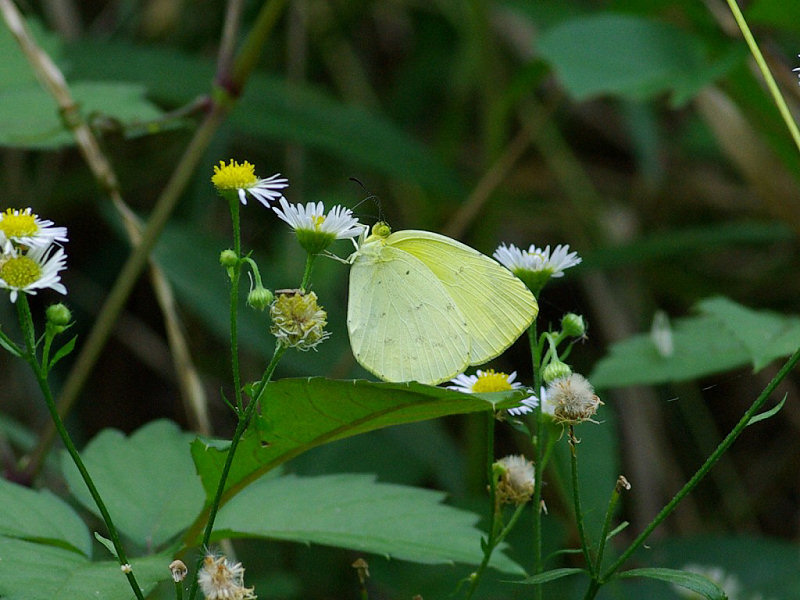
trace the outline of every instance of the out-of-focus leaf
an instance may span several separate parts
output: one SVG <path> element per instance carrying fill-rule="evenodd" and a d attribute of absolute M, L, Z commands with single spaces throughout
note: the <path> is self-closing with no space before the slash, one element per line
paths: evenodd
<path fill-rule="evenodd" d="M 788 396 L 789 395 L 785 395 L 782 399 L 777 405 L 770 409 L 754 416 L 748 421 L 747 426 L 752 425 L 763 420 L 769 419 L 780 411 L 784 405 Z"/>
<path fill-rule="evenodd" d="M 118 529 L 127 536 L 145 547 L 159 547 L 181 532 L 195 519 L 202 509 L 204 501 L 202 485 L 196 476 L 189 452 L 189 444 L 194 436 L 182 432 L 171 421 L 159 420 L 148 424 L 127 437 L 115 430 L 104 430 L 89 443 L 82 453 L 82 457 Z M 64 452 L 62 456 L 62 469 L 72 492 L 86 508 L 97 514 L 97 509 L 69 456 Z"/>
<path fill-rule="evenodd" d="M 673 91 L 675 103 L 685 102 L 701 88 L 720 76 L 744 57 L 737 54 L 729 55 L 714 64 L 707 61 L 703 40 L 669 24 L 634 16 L 618 14 L 600 14 L 576 18 L 562 23 L 547 31 L 540 38 L 537 47 L 542 57 L 552 64 L 562 83 L 578 101 L 602 94 L 615 94 L 638 100 L 647 99 L 667 91 Z"/>
<path fill-rule="evenodd" d="M 800 346 L 800 318 L 763 311 L 754 311 L 725 298 L 712 298 L 698 303 L 699 316 L 676 319 L 672 332 L 673 352 L 666 356 L 659 353 L 650 334 L 640 334 L 613 345 L 608 355 L 597 363 L 591 377 L 595 386 L 602 388 L 684 381 L 752 364 L 754 370 L 759 370 L 773 360 L 792 353 Z"/>
<path fill-rule="evenodd" d="M 63 125 L 54 99 L 38 85 L 0 91 L 0 145 L 23 148 L 44 149 L 74 144 L 73 136 Z M 109 82 L 84 82 L 71 85 L 70 90 L 84 117 L 88 121 L 99 117 L 117 122 L 123 130 L 130 132 L 161 115 L 161 111 L 145 98 L 143 86 L 129 83 Z"/>
<path fill-rule="evenodd" d="M 0 98 L 4 91 L 17 89 L 31 85 L 39 85 L 35 73 L 16 40 L 3 21 L 0 31 L 0 55 L 2 59 L 0 63 Z M 35 41 L 53 60 L 57 61 L 63 52 L 59 38 L 44 30 L 36 19 L 28 19 L 26 23 Z"/>
<path fill-rule="evenodd" d="M 582 573 L 586 573 L 586 569 L 574 568 L 558 568 L 542 572 L 515 583 L 528 584 L 541 584 L 572 575 Z"/>
<path fill-rule="evenodd" d="M 790 2 L 786 2 L 782 0 L 756 0 L 746 6 L 745 15 L 750 26 L 757 25 L 764 25 L 798 33 L 800 33 L 800 3 Z"/>
<path fill-rule="evenodd" d="M 72 551 L 22 540 L 0 537 L 0 596 L 5 600 L 46 600 L 74 598 L 101 598 L 105 600 L 130 600 L 134 595 L 117 561 L 93 562 Z M 173 558 L 169 555 L 154 555 L 129 561 L 145 596 L 155 587 L 156 583 L 171 577 L 166 567 Z"/>
<path fill-rule="evenodd" d="M 254 422 L 240 442 L 226 488 L 230 495 L 282 463 L 317 445 L 385 427 L 451 415 L 491 410 L 516 404 L 525 395 L 520 392 L 475 395 L 414 383 L 377 383 L 365 381 L 340 381 L 321 378 L 280 379 L 268 385 L 263 398 L 261 418 Z M 208 495 L 213 496 L 227 453 L 227 447 L 222 449 L 199 438 L 192 445 L 192 455 Z"/>
<path fill-rule="evenodd" d="M 363 108 L 346 104 L 310 86 L 292 85 L 281 79 L 257 73 L 250 79 L 229 120 L 247 134 L 272 141 L 293 142 L 322 150 L 345 161 L 371 168 L 390 176 L 416 183 L 429 190 L 462 198 L 467 193 L 455 174 L 424 146 L 388 120 Z M 93 79 L 107 78 L 137 82 L 145 85 L 153 98 L 175 105 L 187 103 L 198 95 L 210 92 L 215 65 L 209 60 L 189 57 L 172 50 L 139 47 L 122 43 L 103 43 L 84 40 L 67 47 L 67 56 L 73 73 L 80 78 Z"/>
<path fill-rule="evenodd" d="M 702 313 L 716 318 L 748 351 L 754 370 L 758 371 L 775 359 L 793 353 L 800 345 L 800 317 L 782 315 L 768 311 L 754 311 L 723 297 L 705 299 L 698 304 L 698 308 Z"/>
<path fill-rule="evenodd" d="M 57 546 L 75 552 L 79 552 L 88 557 L 91 553 L 91 539 L 85 524 L 70 506 L 47 490 L 37 491 L 0 479 L 0 535 L 33 541 L 43 544 Z"/>
<path fill-rule="evenodd" d="M 214 537 L 260 537 L 335 546 L 427 564 L 456 563 L 479 564 L 483 558 L 478 541 L 483 533 L 474 527 L 478 517 L 472 513 L 441 504 L 444 495 L 434 491 L 374 481 L 374 476 L 358 474 L 340 474 L 305 478 L 289 476 L 259 480 L 232 499 L 219 513 Z M 494 552 L 490 565 L 503 572 L 518 575 L 524 574 L 524 569 L 500 552 Z"/>
<path fill-rule="evenodd" d="M 678 586 L 685 588 L 694 592 L 709 600 L 727 600 L 727 596 L 723 590 L 716 584 L 704 576 L 696 573 L 672 569 L 662 568 L 641 568 L 637 569 L 632 569 L 618 574 L 619 578 L 644 577 L 659 580 Z"/>

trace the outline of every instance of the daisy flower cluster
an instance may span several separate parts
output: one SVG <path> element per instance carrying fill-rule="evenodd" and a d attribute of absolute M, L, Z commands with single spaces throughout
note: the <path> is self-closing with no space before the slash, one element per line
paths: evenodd
<path fill-rule="evenodd" d="M 0 289 L 10 290 L 10 302 L 15 303 L 20 292 L 35 295 L 39 289 L 51 289 L 63 294 L 67 293 L 65 286 L 60 281 L 60 272 L 66 268 L 66 255 L 61 243 L 68 241 L 66 227 L 56 227 L 52 221 L 42 219 L 29 208 L 23 209 L 10 208 L 0 213 Z"/>
<path fill-rule="evenodd" d="M 260 178 L 254 174 L 254 166 L 248 162 L 239 163 L 231 159 L 227 165 L 221 160 L 219 165 L 214 167 L 212 182 L 221 195 L 236 194 L 242 204 L 246 204 L 248 195 L 253 196 L 264 206 L 272 209 L 278 217 L 293 228 L 301 245 L 310 254 L 319 254 L 335 240 L 359 237 L 365 228 L 353 215 L 350 209 L 338 205 L 326 212 L 322 202 L 310 202 L 306 204 L 290 204 L 282 193 L 289 185 L 288 180 L 277 173 L 268 178 Z"/>

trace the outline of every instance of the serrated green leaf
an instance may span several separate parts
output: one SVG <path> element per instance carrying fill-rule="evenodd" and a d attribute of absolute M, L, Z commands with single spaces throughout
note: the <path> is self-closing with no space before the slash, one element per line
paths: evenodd
<path fill-rule="evenodd" d="M 582 573 L 586 573 L 586 569 L 574 568 L 558 568 L 543 572 L 520 581 L 513 582 L 513 583 L 526 584 L 541 584 L 568 576 Z"/>
<path fill-rule="evenodd" d="M 620 578 L 643 577 L 659 580 L 688 589 L 700 595 L 709 600 L 727 600 L 728 597 L 722 589 L 715 583 L 706 577 L 697 573 L 665 568 L 640 568 L 621 572 L 616 576 Z"/>
<path fill-rule="evenodd" d="M 451 415 L 485 411 L 514 405 L 525 395 L 521 392 L 500 393 L 493 395 L 495 402 L 488 400 L 489 394 L 478 396 L 416 383 L 379 383 L 364 381 L 343 381 L 320 378 L 276 380 L 267 386 L 262 403 L 262 418 L 255 426 L 251 426 L 241 440 L 226 486 L 227 491 L 234 492 L 282 463 L 315 446 L 385 427 Z M 199 437 L 192 445 L 192 455 L 208 496 L 213 497 L 228 450 L 223 451 Z"/>
<path fill-rule="evenodd" d="M 201 483 L 195 474 L 188 447 L 193 435 L 181 432 L 171 421 L 159 420 L 150 423 L 127 437 L 115 430 L 104 430 L 89 443 L 81 455 L 118 529 L 128 537 L 145 547 L 159 547 L 184 530 L 199 515 L 204 503 L 204 495 Z M 65 451 L 62 455 L 62 470 L 72 492 L 85 507 L 98 515 L 98 511 L 70 458 Z"/>
<path fill-rule="evenodd" d="M 676 91 L 676 100 L 684 101 L 733 66 L 727 56 L 716 65 L 710 64 L 706 57 L 703 40 L 666 23 L 629 15 L 606 13 L 579 17 L 564 22 L 543 33 L 537 46 L 542 57 L 552 64 L 562 83 L 576 99 L 581 100 L 600 94 L 617 94 L 636 100 L 647 99 L 667 91 Z"/>
<path fill-rule="evenodd" d="M 63 358 L 67 356 L 73 351 L 77 338 L 77 336 L 73 336 L 68 342 L 61 346 L 58 350 L 53 356 L 48 365 L 48 369 L 52 369 L 52 367 L 56 364 Z"/>
<path fill-rule="evenodd" d="M 0 145 L 28 149 L 51 149 L 74 144 L 73 135 L 63 125 L 54 99 L 37 83 L 26 86 L 0 91 Z M 157 107 L 145 98 L 145 88 L 137 84 L 114 82 L 78 82 L 70 86 L 70 90 L 84 118 L 89 121 L 98 116 L 118 122 L 125 132 L 131 134 L 143 134 L 146 130 L 137 130 L 148 122 L 160 117 L 162 113 Z"/>
<path fill-rule="evenodd" d="M 0 479 L 0 535 L 34 541 L 59 547 L 88 556 L 91 554 L 91 539 L 88 530 L 82 520 L 68 504 L 47 490 L 37 491 Z"/>
<path fill-rule="evenodd" d="M 335 546 L 414 562 L 432 564 L 453 563 L 480 564 L 483 557 L 479 541 L 483 533 L 474 526 L 480 517 L 469 512 L 441 504 L 444 494 L 429 490 L 376 482 L 373 476 L 361 474 L 341 474 L 312 477 L 287 476 L 259 480 L 240 493 L 220 511 L 214 535 L 216 539 L 231 537 L 259 537 Z M 505 573 L 523 575 L 524 569 L 496 550 L 489 565 Z"/>
<path fill-rule="evenodd" d="M 0 596 L 5 600 L 38 600 L 98 598 L 105 600 L 130 600 L 134 595 L 117 562 L 92 562 L 79 554 L 63 549 L 15 539 L 0 537 Z M 147 595 L 157 583 L 170 577 L 168 565 L 172 558 L 167 555 L 155 555 L 130 561 L 139 584 Z"/>
<path fill-rule="evenodd" d="M 702 313 L 716 318 L 729 334 L 734 336 L 748 351 L 755 371 L 759 370 L 775 359 L 793 353 L 800 345 L 800 318 L 766 311 L 754 311 L 723 297 L 705 299 L 698 304 L 698 308 Z"/>

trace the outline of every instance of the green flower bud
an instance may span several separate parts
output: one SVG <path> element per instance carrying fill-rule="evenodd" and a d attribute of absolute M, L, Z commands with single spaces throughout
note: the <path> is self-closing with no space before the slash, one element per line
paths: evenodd
<path fill-rule="evenodd" d="M 236 266 L 239 260 L 239 259 L 235 252 L 231 249 L 225 249 L 220 254 L 220 264 L 227 268 L 231 268 Z"/>
<path fill-rule="evenodd" d="M 571 337 L 580 337 L 584 335 L 586 331 L 586 326 L 582 316 L 574 313 L 569 313 L 564 315 L 561 321 L 561 326 L 563 333 Z"/>
<path fill-rule="evenodd" d="M 542 371 L 542 376 L 545 383 L 549 383 L 560 378 L 566 377 L 572 374 L 571 368 L 566 364 L 556 359 L 549 363 Z"/>
<path fill-rule="evenodd" d="M 268 308 L 274 299 L 273 293 L 269 290 L 263 287 L 259 286 L 250 291 L 247 298 L 247 304 L 252 308 L 262 311 Z"/>
<path fill-rule="evenodd" d="M 62 303 L 58 303 L 49 306 L 46 310 L 46 318 L 49 323 L 56 327 L 64 328 L 71 323 L 72 319 L 71 311 Z"/>

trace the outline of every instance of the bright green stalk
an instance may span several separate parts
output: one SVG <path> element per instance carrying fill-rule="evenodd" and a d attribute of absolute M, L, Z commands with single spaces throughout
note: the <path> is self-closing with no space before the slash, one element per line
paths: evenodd
<path fill-rule="evenodd" d="M 536 474 L 534 480 L 534 492 L 532 500 L 533 512 L 534 575 L 541 573 L 543 568 L 542 559 L 541 506 L 543 463 L 544 451 L 542 442 L 543 424 L 543 416 L 542 405 L 544 400 L 541 396 L 541 346 L 538 341 L 536 321 L 534 320 L 529 329 L 528 334 L 532 359 L 533 381 L 535 394 L 540 397 L 537 406 L 534 411 L 535 427 L 535 464 Z M 535 599 L 542 600 L 542 585 L 535 585 Z"/>
<path fill-rule="evenodd" d="M 574 434 L 574 426 L 570 423 L 568 431 L 571 459 L 571 465 L 573 496 L 573 501 L 577 526 L 580 542 L 587 568 L 592 575 L 593 580 L 595 577 L 594 566 L 592 562 L 585 530 L 584 519 L 580 499 L 578 472 L 577 451 L 577 441 Z"/>
<path fill-rule="evenodd" d="M 230 316 L 231 361 L 233 384 L 234 388 L 235 406 L 240 417 L 244 410 L 241 387 L 238 351 L 238 306 L 239 284 L 241 272 L 241 243 L 238 193 L 234 191 L 226 194 L 229 204 L 231 214 L 233 234 L 234 252 L 238 260 L 235 266 L 230 269 L 230 277 L 231 281 L 229 311 L 230 309 Z"/>
<path fill-rule="evenodd" d="M 584 598 L 589 600 L 595 596 L 599 587 L 613 575 L 647 539 L 654 529 L 660 525 L 674 510 L 683 498 L 690 493 L 705 476 L 719 459 L 730 447 L 757 413 L 775 389 L 800 360 L 800 349 L 799 347 L 744 414 L 738 423 L 723 440 L 695 474 L 609 568 L 602 575 L 599 579 L 593 580 Z"/>
<path fill-rule="evenodd" d="M 727 0 L 730 9 L 760 70 L 772 97 L 797 147 L 800 151 L 800 132 L 788 107 L 755 40 L 739 7 L 736 0 Z"/>
<path fill-rule="evenodd" d="M 300 289 L 305 292 L 309 284 L 313 265 L 316 255 L 308 253 L 303 277 Z"/>
<path fill-rule="evenodd" d="M 119 562 L 121 566 L 130 565 L 127 556 L 114 523 L 96 487 L 58 413 L 47 379 L 46 370 L 39 362 L 36 355 L 35 339 L 33 322 L 26 296 L 21 293 L 16 302 L 20 324 L 26 347 L 25 352 L 23 356 L 33 370 L 57 432 L 89 491 L 105 523 Z M 125 575 L 137 599 L 144 600 L 141 589 L 132 571 L 127 571 Z"/>
<path fill-rule="evenodd" d="M 615 485 L 609 500 L 603 526 L 599 540 L 599 545 L 593 573 L 598 573 L 601 571 L 603 558 L 609 532 L 615 509 L 620 497 L 620 492 L 622 488 L 622 484 L 626 482 L 621 476 Z"/>

